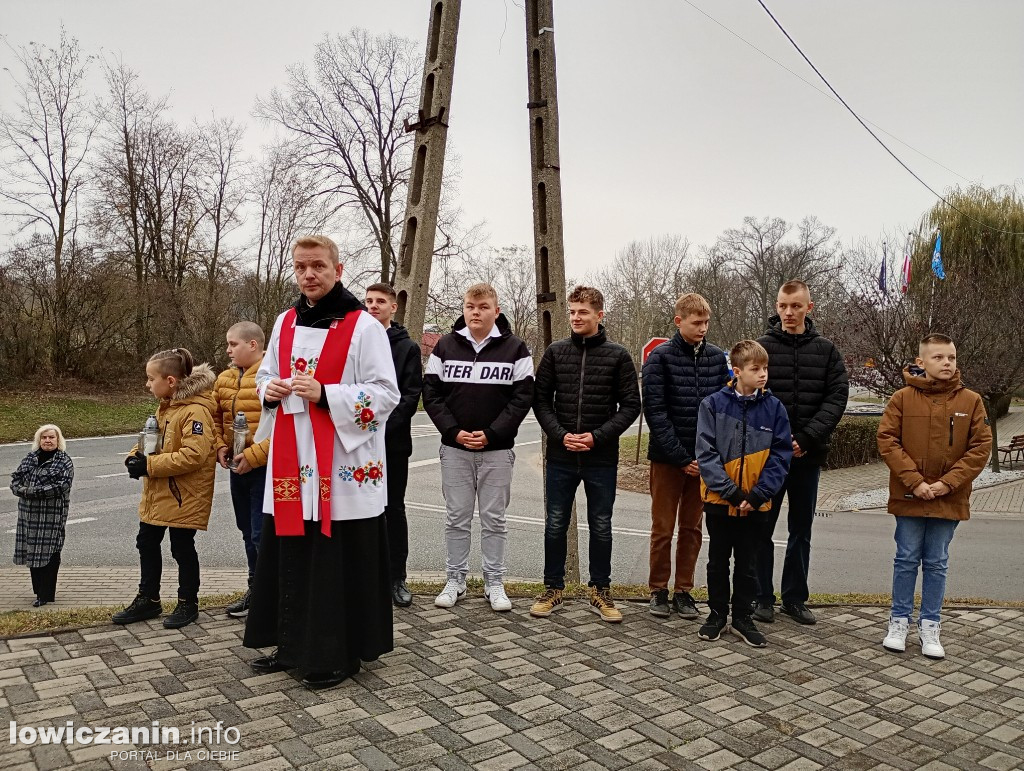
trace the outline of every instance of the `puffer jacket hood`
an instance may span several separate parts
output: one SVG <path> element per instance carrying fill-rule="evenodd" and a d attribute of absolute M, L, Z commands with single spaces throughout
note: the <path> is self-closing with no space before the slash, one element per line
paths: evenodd
<path fill-rule="evenodd" d="M 411 339 L 407 329 L 402 325 L 392 322 L 391 324 L 386 330 L 390 343 L 393 345 L 403 340 L 407 340 Z"/>
<path fill-rule="evenodd" d="M 961 373 L 959 369 L 954 372 L 953 377 L 946 381 L 933 380 L 929 379 L 924 369 L 915 364 L 909 364 L 903 369 L 902 376 L 907 386 L 915 388 L 924 393 L 934 395 L 952 393 L 962 388 Z"/>
<path fill-rule="evenodd" d="M 507 319 L 503 313 L 499 313 L 496 318 L 495 323 L 501 338 L 507 338 L 512 336 L 512 331 L 511 326 Z M 467 324 L 464 316 L 460 316 L 453 326 L 452 331 L 457 333 L 467 328 Z"/>
<path fill-rule="evenodd" d="M 775 315 L 768 319 L 768 327 L 766 334 L 795 345 L 804 345 L 817 337 L 821 336 L 815 325 L 814 320 L 809 316 L 805 318 L 805 332 L 798 334 L 787 333 L 782 326 L 781 316 Z"/>
<path fill-rule="evenodd" d="M 970 517 L 969 504 L 973 481 L 985 467 L 990 456 L 992 439 L 988 417 L 980 395 L 962 386 L 959 369 L 949 381 L 930 380 L 919 366 L 909 365 L 903 371 L 906 387 L 893 394 L 880 422 L 877 439 L 880 454 L 890 470 L 888 512 L 898 516 L 920 516 L 965 521 Z M 917 498 L 913 491 L 923 482 L 931 484 L 940 481 L 950 488 L 950 493 L 928 500 Z"/>
<path fill-rule="evenodd" d="M 212 504 L 216 458 L 214 449 L 215 432 L 212 414 L 216 407 L 212 391 L 215 381 L 214 371 L 206 364 L 199 364 L 181 382 L 172 398 L 161 402 L 156 415 L 160 431 L 159 450 L 147 457 L 147 476 L 143 478 L 143 492 L 139 507 L 140 520 L 153 525 L 202 530 L 207 528 Z"/>
<path fill-rule="evenodd" d="M 247 462 L 254 468 L 265 466 L 268 460 L 269 440 L 254 444 L 252 439 L 257 429 L 262 412 L 262 405 L 258 395 L 256 384 L 256 375 L 262 363 L 262 358 L 246 369 L 236 366 L 227 367 L 217 378 L 213 391 L 215 406 L 213 413 L 215 428 L 215 449 L 228 448 L 230 456 L 233 451 L 234 437 L 233 423 L 237 412 L 245 413 L 249 428 L 249 432 L 244 453 Z"/>

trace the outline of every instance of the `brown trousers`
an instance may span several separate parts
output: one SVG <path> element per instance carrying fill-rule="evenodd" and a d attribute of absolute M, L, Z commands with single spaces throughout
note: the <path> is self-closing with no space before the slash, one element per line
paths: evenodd
<path fill-rule="evenodd" d="M 652 503 L 652 526 L 651 530 L 649 588 L 653 591 L 668 588 L 668 582 L 672 573 L 671 542 L 678 521 L 678 533 L 675 556 L 674 592 L 691 592 L 694 586 L 694 573 L 702 542 L 703 503 L 700 494 L 700 477 L 687 475 L 681 468 L 668 464 L 650 462 L 650 487 Z"/>

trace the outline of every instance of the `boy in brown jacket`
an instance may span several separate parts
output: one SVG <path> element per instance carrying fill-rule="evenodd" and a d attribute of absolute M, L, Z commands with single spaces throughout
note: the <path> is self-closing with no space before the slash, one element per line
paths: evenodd
<path fill-rule="evenodd" d="M 934 659 L 945 658 L 939 638 L 940 612 L 944 597 L 949 545 L 959 522 L 968 519 L 972 481 L 983 471 L 991 450 L 991 429 L 980 395 L 961 386 L 954 342 L 946 335 L 931 333 L 921 341 L 916 365 L 910 365 L 903 371 L 907 386 L 894 394 L 883 415 L 877 437 L 880 454 L 890 470 L 888 511 L 896 516 L 894 573 L 889 628 L 882 645 L 888 650 L 901 653 L 905 650 L 919 565 L 922 569 L 922 598 L 919 619 L 919 635 L 923 656 Z"/>

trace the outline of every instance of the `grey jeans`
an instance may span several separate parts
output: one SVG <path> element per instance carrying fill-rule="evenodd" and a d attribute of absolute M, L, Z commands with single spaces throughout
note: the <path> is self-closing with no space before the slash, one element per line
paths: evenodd
<path fill-rule="evenodd" d="M 505 556 L 507 540 L 506 509 L 510 499 L 510 490 L 515 454 L 513 450 L 471 451 L 440 445 L 442 489 L 447 511 L 445 520 L 446 568 L 448 578 L 464 580 L 468 571 L 474 508 L 478 506 L 481 528 L 482 573 L 486 582 L 500 581 L 505 573 Z"/>

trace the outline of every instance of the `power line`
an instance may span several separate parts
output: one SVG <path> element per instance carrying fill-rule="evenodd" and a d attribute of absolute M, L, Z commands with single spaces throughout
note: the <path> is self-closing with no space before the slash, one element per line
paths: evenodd
<path fill-rule="evenodd" d="M 705 17 L 776 65 L 789 73 L 821 95 L 836 103 L 840 103 L 836 98 L 769 54 L 747 39 L 689 0 L 682 0 L 688 5 Z M 877 129 L 922 157 L 969 183 L 975 184 L 978 180 L 973 180 L 952 169 L 891 133 L 871 120 L 864 119 Z"/>
<path fill-rule="evenodd" d="M 908 166 L 903 160 L 899 158 L 848 104 L 812 62 L 769 9 L 762 0 L 756 0 L 805 61 L 825 84 L 833 94 L 859 123 L 886 151 L 893 158 L 913 177 L 936 197 L 952 209 L 973 222 L 995 232 L 1011 235 L 1024 235 L 1024 232 L 1011 231 L 993 227 L 984 222 L 973 217 L 953 204 L 929 185 Z"/>

